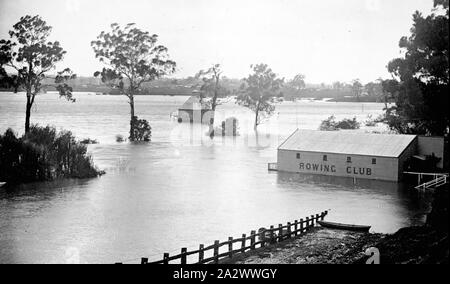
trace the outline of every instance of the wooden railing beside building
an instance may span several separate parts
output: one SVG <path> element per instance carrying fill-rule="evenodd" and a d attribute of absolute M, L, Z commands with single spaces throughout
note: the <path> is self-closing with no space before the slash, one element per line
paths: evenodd
<path fill-rule="evenodd" d="M 285 225 L 281 224 L 277 226 L 270 226 L 270 228 L 258 231 L 253 230 L 248 237 L 245 233 L 239 238 L 229 237 L 227 241 L 221 242 L 217 239 L 212 245 L 206 246 L 200 244 L 198 249 L 190 251 L 186 248 L 182 248 L 179 254 L 171 256 L 164 252 L 162 260 L 152 261 L 145 257 L 141 258 L 141 264 L 167 264 L 171 263 L 188 264 L 188 262 L 194 264 L 198 264 L 219 263 L 220 260 L 229 259 L 239 254 L 246 252 L 295 237 L 304 233 L 315 226 L 319 220 L 323 220 L 329 211 L 324 211 L 319 214 L 313 215 L 293 222 L 289 222 Z M 211 252 L 211 256 L 207 256 L 207 252 Z M 221 248 L 225 248 L 225 251 L 221 252 Z M 192 261 L 188 261 L 189 257 Z"/>
<path fill-rule="evenodd" d="M 418 179 L 418 185 L 414 188 L 420 190 L 424 190 L 430 188 L 435 188 L 447 183 L 448 181 L 448 176 L 450 176 L 446 173 L 432 173 L 412 172 L 404 172 L 404 174 L 417 175 Z M 432 179 L 426 182 L 422 182 L 424 178 L 425 177 L 431 177 Z"/>

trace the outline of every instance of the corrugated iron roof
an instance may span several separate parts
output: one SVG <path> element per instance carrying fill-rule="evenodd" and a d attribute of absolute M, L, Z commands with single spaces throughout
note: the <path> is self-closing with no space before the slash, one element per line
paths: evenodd
<path fill-rule="evenodd" d="M 416 135 L 375 134 L 365 133 L 360 133 L 349 131 L 325 131 L 303 130 L 297 130 L 280 145 L 279 149 L 286 150 L 330 153 L 389 157 L 399 157 L 401 154 L 416 137 Z"/>
<path fill-rule="evenodd" d="M 184 110 L 204 109 L 208 109 L 206 106 L 201 104 L 198 96 L 192 96 L 187 100 L 185 102 L 179 109 Z"/>

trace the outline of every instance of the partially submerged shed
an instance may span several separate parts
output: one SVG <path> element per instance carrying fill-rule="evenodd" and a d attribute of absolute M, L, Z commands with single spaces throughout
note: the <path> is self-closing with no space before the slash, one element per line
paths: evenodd
<path fill-rule="evenodd" d="M 191 123 L 205 123 L 205 124 L 209 123 L 210 116 L 212 115 L 212 111 L 206 104 L 202 103 L 198 95 L 193 95 L 187 100 L 185 102 L 178 110 L 178 116 L 180 120 L 184 122 L 188 121 Z"/>

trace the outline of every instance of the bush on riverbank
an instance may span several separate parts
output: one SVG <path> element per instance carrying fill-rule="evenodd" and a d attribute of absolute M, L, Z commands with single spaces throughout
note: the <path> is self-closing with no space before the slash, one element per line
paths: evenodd
<path fill-rule="evenodd" d="M 140 141 L 149 142 L 151 138 L 151 126 L 150 126 L 148 121 L 144 119 L 139 119 L 137 116 L 133 116 L 133 117 L 130 123 L 131 123 L 131 130 L 129 140 L 132 141 Z"/>
<path fill-rule="evenodd" d="M 28 182 L 50 180 L 61 178 L 87 178 L 99 176 L 104 173 L 96 168 L 93 164 L 91 156 L 87 154 L 87 146 L 77 141 L 70 131 L 63 131 L 57 132 L 55 128 L 50 126 L 44 127 L 33 125 L 28 133 L 21 137 L 17 137 L 13 130 L 9 129 L 2 135 L 0 135 L 0 180 L 8 182 Z"/>
<path fill-rule="evenodd" d="M 320 127 L 319 125 L 319 130 L 326 131 L 333 131 L 341 129 L 347 129 L 345 130 L 352 129 L 358 129 L 360 128 L 360 124 L 356 119 L 356 117 L 355 117 L 351 119 L 346 118 L 340 121 L 336 121 L 335 115 L 334 117 L 333 115 L 322 121 Z"/>

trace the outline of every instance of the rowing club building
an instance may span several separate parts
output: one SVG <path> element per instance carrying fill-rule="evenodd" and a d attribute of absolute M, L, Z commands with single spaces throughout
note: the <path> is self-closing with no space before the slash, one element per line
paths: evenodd
<path fill-rule="evenodd" d="M 427 155 L 436 155 L 443 160 L 443 139 L 436 140 L 432 137 L 420 137 L 416 135 L 372 134 L 347 131 L 324 131 L 302 130 L 298 129 L 278 147 L 277 156 L 277 171 L 313 174 L 318 174 L 334 176 L 392 181 L 396 182 L 402 179 L 405 163 L 410 159 L 416 157 L 423 157 Z M 437 145 L 430 149 L 430 145 Z"/>

